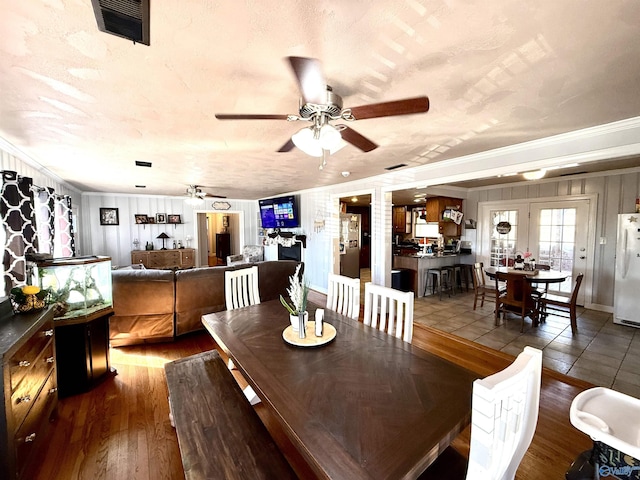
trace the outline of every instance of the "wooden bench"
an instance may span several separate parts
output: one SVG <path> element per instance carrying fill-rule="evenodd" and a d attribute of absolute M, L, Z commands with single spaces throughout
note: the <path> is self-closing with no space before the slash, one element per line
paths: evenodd
<path fill-rule="evenodd" d="M 249 403 L 218 353 L 213 350 L 168 363 L 165 367 L 171 413 L 176 430 L 186 480 L 215 479 L 296 479 L 297 477 L 278 448 L 264 425 Z"/>

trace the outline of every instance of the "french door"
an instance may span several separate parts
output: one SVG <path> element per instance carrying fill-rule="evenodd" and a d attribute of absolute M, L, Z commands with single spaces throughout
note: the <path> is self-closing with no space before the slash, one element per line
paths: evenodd
<path fill-rule="evenodd" d="M 480 258 L 485 265 L 498 266 L 510 265 L 517 254 L 530 254 L 537 264 L 550 265 L 551 269 L 570 273 L 568 279 L 561 283 L 549 285 L 549 290 L 554 293 L 569 296 L 574 284 L 574 280 L 578 273 L 585 273 L 585 281 L 589 271 L 589 258 L 592 254 L 592 249 L 588 247 L 594 243 L 589 237 L 590 199 L 580 199 L 521 203 L 501 202 L 481 205 L 479 213 L 482 227 L 479 240 L 480 246 Z M 582 288 L 577 303 L 583 305 L 587 288 Z"/>

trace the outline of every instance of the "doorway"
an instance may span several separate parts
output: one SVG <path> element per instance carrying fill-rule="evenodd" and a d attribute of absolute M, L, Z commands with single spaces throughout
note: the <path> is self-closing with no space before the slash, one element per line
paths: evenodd
<path fill-rule="evenodd" d="M 370 278 L 371 260 L 371 194 L 361 193 L 348 196 L 339 198 L 340 213 L 339 220 L 339 255 L 340 274 L 354 278 Z"/>
<path fill-rule="evenodd" d="M 226 265 L 228 256 L 241 253 L 241 248 L 243 232 L 241 228 L 241 213 L 235 212 L 198 212 L 197 217 L 198 261 L 199 266 L 211 266 Z"/>
<path fill-rule="evenodd" d="M 553 294 L 569 296 L 573 288 L 575 277 L 581 272 L 585 274 L 585 288 L 580 290 L 577 303 L 585 306 L 585 299 L 590 298 L 591 275 L 594 251 L 594 232 L 595 198 L 582 197 L 577 199 L 543 199 L 522 203 L 493 202 L 479 205 L 479 211 L 481 222 L 479 260 L 489 266 L 499 266 L 510 265 L 516 255 L 528 253 L 539 264 L 548 265 L 554 270 L 570 273 L 567 281 L 549 287 Z M 499 224 L 504 228 L 497 228 Z"/>

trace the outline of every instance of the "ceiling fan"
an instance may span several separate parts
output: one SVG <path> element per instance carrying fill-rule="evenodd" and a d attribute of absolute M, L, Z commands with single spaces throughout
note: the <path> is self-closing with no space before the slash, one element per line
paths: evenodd
<path fill-rule="evenodd" d="M 324 79 L 321 69 L 320 63 L 317 59 L 302 57 L 287 57 L 298 83 L 301 94 L 299 114 L 214 114 L 218 120 L 286 120 L 291 122 L 301 120 L 313 123 L 297 132 L 277 152 L 290 152 L 295 146 L 311 156 L 323 157 L 322 169 L 325 163 L 324 159 L 327 153 L 331 154 L 339 148 L 341 139 L 366 152 L 376 149 L 379 145 L 344 124 L 333 124 L 329 122 L 343 120 L 349 122 L 366 119 L 426 112 L 429 110 L 429 99 L 425 96 L 348 108 L 343 108 L 342 98 L 334 92 Z"/>
<path fill-rule="evenodd" d="M 206 197 L 215 198 L 226 198 L 226 196 L 216 195 L 204 192 L 199 185 L 188 185 L 185 195 L 186 199 L 186 202 L 192 205 L 197 205 L 203 202 Z"/>

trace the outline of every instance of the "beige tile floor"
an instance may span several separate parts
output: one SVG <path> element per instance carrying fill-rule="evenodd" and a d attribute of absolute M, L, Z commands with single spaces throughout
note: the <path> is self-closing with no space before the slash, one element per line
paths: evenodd
<path fill-rule="evenodd" d="M 496 327 L 494 321 L 494 302 L 485 302 L 484 306 L 473 310 L 474 292 L 444 295 L 440 301 L 436 295 L 415 299 L 414 322 L 433 327 L 516 356 L 526 344 L 543 350 L 543 366 L 597 385 L 611 388 L 640 398 L 640 329 L 613 324 L 611 314 L 582 308 L 578 310 L 578 334 L 572 335 L 568 317 L 552 314 L 537 328 L 532 327 L 529 318 L 525 322 L 524 333 L 520 333 L 521 321 L 517 315 L 508 315 L 506 323 Z"/>
<path fill-rule="evenodd" d="M 523 334 L 520 332 L 521 322 L 518 316 L 508 316 L 506 324 L 498 326 L 494 324 L 494 304 L 489 302 L 473 311 L 474 294 L 470 291 L 450 296 L 444 294 L 441 300 L 436 296 L 417 298 L 414 305 L 414 322 L 439 329 L 515 356 L 527 345 L 541 349 L 543 353 L 543 364 L 547 368 L 640 398 L 640 329 L 613 324 L 611 314 L 582 308 L 578 308 L 578 334 L 572 335 L 568 318 L 550 314 L 545 323 L 536 328 L 532 327 L 528 318 Z M 364 283 L 370 280 L 370 270 L 361 269 L 362 299 L 364 299 Z"/>

